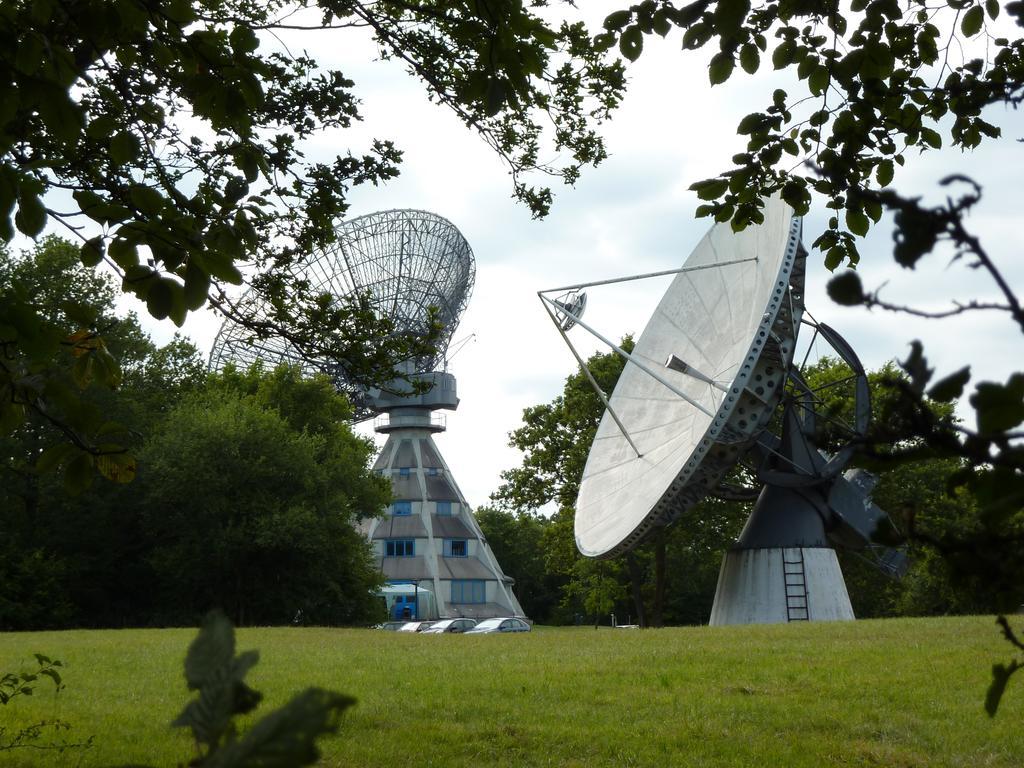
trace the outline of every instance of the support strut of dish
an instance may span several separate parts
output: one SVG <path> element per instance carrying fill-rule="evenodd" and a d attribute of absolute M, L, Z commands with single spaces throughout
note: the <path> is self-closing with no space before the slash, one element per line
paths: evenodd
<path fill-rule="evenodd" d="M 596 381 L 585 361 L 567 335 L 567 331 L 576 325 L 580 326 L 627 361 L 631 362 L 674 394 L 710 417 L 715 415 L 704 406 L 694 400 L 660 374 L 586 323 L 581 319 L 587 304 L 587 295 L 582 289 L 591 287 L 609 285 L 717 268 L 755 261 L 755 257 L 701 265 L 581 283 L 538 291 L 538 296 L 553 323 L 583 371 L 589 382 L 638 458 L 643 457 L 633 439 Z M 699 371 L 676 356 L 672 354 L 665 363 L 665 367 L 687 374 L 724 392 L 727 388 L 722 383 Z M 558 294 L 553 299 L 550 294 Z"/>

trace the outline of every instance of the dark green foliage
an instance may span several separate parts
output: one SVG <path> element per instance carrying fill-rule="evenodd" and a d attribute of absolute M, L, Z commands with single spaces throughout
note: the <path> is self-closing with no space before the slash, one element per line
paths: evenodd
<path fill-rule="evenodd" d="M 9 577 L 0 583 L 0 625 L 21 629 L 76 625 L 96 626 L 186 623 L 217 605 L 242 623 L 362 623 L 375 609 L 370 592 L 379 579 L 365 541 L 352 525 L 360 517 L 376 514 L 388 501 L 390 489 L 367 469 L 374 449 L 368 442 L 354 436 L 344 422 L 328 421 L 334 413 L 349 411 L 347 403 L 325 380 L 305 381 L 285 368 L 270 375 L 251 372 L 233 383 L 220 377 L 180 398 L 179 403 L 148 429 L 149 437 L 139 448 L 139 478 L 128 486 L 98 485 L 76 498 L 68 498 L 52 476 L 25 474 L 34 483 L 31 497 L 0 492 L 10 503 L 4 516 L 13 537 L 4 541 L 11 553 L 0 568 Z M 276 394 L 309 405 L 307 414 L 293 413 L 291 424 L 266 400 Z M 254 385 L 250 395 L 235 386 L 241 382 Z"/>
<path fill-rule="evenodd" d="M 66 494 L 66 479 L 77 455 L 64 452 L 64 431 L 34 412 L 8 436 L 0 437 L 0 499 L 4 535 L 0 539 L 0 628 L 11 629 L 191 623 L 211 608 L 222 607 L 240 621 L 345 623 L 366 621 L 373 607 L 369 592 L 379 577 L 369 562 L 366 544 L 352 526 L 358 518 L 377 513 L 388 501 L 387 484 L 368 471 L 373 445 L 354 436 L 346 423 L 352 408 L 325 379 L 303 380 L 296 370 L 229 372 L 209 378 L 193 345 L 179 338 L 157 349 L 132 317 L 116 318 L 113 287 L 90 269 L 78 265 L 74 251 L 64 242 L 49 239 L 32 254 L 17 259 L 0 253 L 0 276 L 26 286 L 39 310 L 61 322 L 69 305 L 103 324 L 105 342 L 121 361 L 122 378 L 117 394 L 96 384 L 79 390 L 80 402 L 117 420 L 125 445 L 138 460 L 138 479 L 132 483 L 91 483 L 91 466 L 77 495 Z M 66 465 L 65 477 L 45 470 L 47 465 Z M 50 365 L 46 376 L 72 376 Z"/>
<path fill-rule="evenodd" d="M 67 445 L 65 425 L 44 417 L 53 413 L 27 410 L 24 421 L 8 436 L 0 437 L 0 506 L 4 511 L 4 536 L 0 546 L 0 627 L 60 626 L 75 619 L 76 599 L 68 589 L 87 590 L 94 582 L 78 580 L 81 563 L 62 546 L 67 540 L 75 553 L 81 543 L 96 542 L 99 559 L 106 545 L 98 535 L 112 510 L 88 505 L 95 456 Z M 5 252 L 0 255 L 0 285 L 6 298 L 16 292 L 31 299 L 32 305 L 56 327 L 68 327 L 80 316 L 104 329 L 103 343 L 124 361 L 128 372 L 143 364 L 157 351 L 142 332 L 133 316 L 119 319 L 114 316 L 114 292 L 108 280 L 77 264 L 76 251 L 67 242 L 51 238 L 40 244 L 33 253 L 16 258 Z M 139 443 L 131 427 L 146 423 L 146 409 L 132 408 L 137 390 L 134 377 L 120 381 L 121 397 L 115 402 L 108 385 L 93 383 L 80 388 L 73 378 L 74 352 L 67 354 L 66 365 L 40 363 L 40 368 L 20 368 L 44 389 L 78 392 L 78 423 L 89 417 L 91 426 L 136 448 Z M 14 376 L 24 361 L 9 356 L 3 362 Z M 63 464 L 66 469 L 64 479 L 46 470 Z M 115 526 L 109 543 L 115 545 L 124 540 Z M 53 515 L 59 510 L 67 526 L 57 526 Z M 172 374 L 185 386 L 187 369 Z M 66 487 L 73 486 L 80 495 L 69 499 Z M 183 354 L 189 354 L 183 342 L 174 342 Z M 86 522 L 94 511 L 93 526 Z M 86 470 L 77 476 L 75 466 Z"/>
<path fill-rule="evenodd" d="M 821 195 L 836 214 L 815 242 L 831 268 L 860 259 L 855 240 L 879 220 L 883 208 L 871 193 L 892 183 L 895 167 L 905 164 L 911 150 L 939 149 L 945 133 L 954 147 L 973 148 L 984 139 L 1000 137 L 1000 129 L 981 117 L 986 105 L 1018 102 L 1023 84 L 1024 39 L 995 38 L 955 60 L 949 57 L 950 49 L 966 41 L 941 39 L 940 28 L 956 26 L 964 39 L 976 36 L 1000 11 L 999 1 L 952 3 L 931 9 L 919 2 L 900 6 L 888 0 L 872 0 L 843 4 L 758 3 L 699 0 L 679 9 L 671 2 L 642 3 L 610 15 L 597 42 L 610 46 L 617 38 L 625 56 L 633 61 L 642 53 L 642 34 L 666 33 L 644 19 L 657 18 L 682 30 L 684 49 L 708 48 L 709 76 L 712 86 L 727 81 L 734 73 L 737 59 L 746 73 L 756 73 L 762 55 L 770 54 L 774 69 L 794 69 L 802 94 L 777 90 L 765 111 L 753 113 L 740 122 L 739 133 L 749 136 L 745 153 L 734 156 L 735 168 L 691 187 L 708 203 L 697 211 L 740 228 L 761 220 L 761 199 L 778 192 L 801 213 L 808 209 L 812 195 Z M 936 83 L 928 70 L 942 55 L 945 65 Z M 784 155 L 806 159 L 806 163 L 781 162 Z"/>
<path fill-rule="evenodd" d="M 111 279 L 79 264 L 76 249 L 64 239 L 48 238 L 31 251 L 15 257 L 7 251 L 0 252 L 0 316 L 15 318 L 33 312 L 46 319 L 49 339 L 40 357 L 22 354 L 16 342 L 5 344 L 0 362 L 0 391 L 19 418 L 8 426 L 15 443 L 22 447 L 11 454 L 4 453 L 0 470 L 21 477 L 27 492 L 44 480 L 36 476 L 62 468 L 65 488 L 75 494 L 90 488 L 96 472 L 119 483 L 131 482 L 136 471 L 134 451 L 139 445 L 139 429 L 152 424 L 166 407 L 206 375 L 194 346 L 177 337 L 165 347 L 157 349 L 143 333 L 133 313 L 119 319 L 114 311 L 115 292 Z M 5 434 L 0 437 L 0 451 L 9 443 Z M 6 331 L 0 318 L 0 339 Z"/>
<path fill-rule="evenodd" d="M 1024 377 L 1014 373 L 1006 384 L 980 382 L 970 400 L 978 419 L 978 431 L 967 430 L 955 420 L 952 404 L 971 377 L 968 366 L 932 384 L 932 372 L 917 341 L 899 370 L 890 365 L 871 376 L 875 414 L 874 425 L 860 457 L 882 475 L 873 499 L 893 516 L 905 535 L 911 558 L 911 569 L 901 582 L 887 584 L 846 555 L 842 562 L 857 615 L 917 615 L 1016 611 L 1024 600 L 1024 487 L 1021 480 L 1024 458 L 1012 443 L 1011 431 L 1024 420 L 1020 407 Z M 993 682 L 986 700 L 986 710 L 994 716 L 1008 680 L 1019 664 L 1015 662 L 993 666 Z M 1019 648 L 1006 620 L 999 617 L 1008 641 Z M 876 296 L 865 296 L 863 303 L 878 303 Z"/>
<path fill-rule="evenodd" d="M 7 533 L 0 545 L 0 624 L 6 629 L 69 625 L 76 610 L 73 602 L 66 593 L 69 569 L 63 558 L 52 549 L 19 529 L 19 522 L 11 515 L 5 520 Z"/>
<path fill-rule="evenodd" d="M 0 676 L 0 705 L 6 705 L 18 696 L 33 695 L 35 684 L 41 676 L 49 678 L 56 687 L 57 691 L 61 691 L 63 684 L 59 670 L 63 665 L 60 660 L 55 660 L 41 654 L 35 654 L 37 668 L 31 672 L 15 673 L 7 672 Z"/>
<path fill-rule="evenodd" d="M 298 416 L 292 425 L 277 410 L 258 401 L 293 377 L 295 388 L 328 402 L 338 397 L 324 379 L 306 384 L 289 372 L 279 372 L 251 396 L 215 391 L 186 398 L 153 433 L 139 456 L 146 470 L 138 481 L 140 525 L 151 543 L 145 558 L 160 585 L 161 621 L 175 623 L 219 605 L 239 623 L 281 624 L 297 620 L 331 624 L 357 622 L 373 610 L 370 591 L 380 577 L 371 561 L 366 542 L 352 525 L 357 517 L 374 514 L 388 502 L 389 490 L 367 468 L 373 447 L 354 437 L 343 423 L 324 424 L 321 432 Z M 317 416 L 315 399 L 309 398 L 310 415 Z"/>
<path fill-rule="evenodd" d="M 317 688 L 310 688 L 297 695 L 285 706 L 265 716 L 243 733 L 239 734 L 236 717 L 252 712 L 263 697 L 245 683 L 245 677 L 258 661 L 258 652 L 250 651 L 235 655 L 234 628 L 222 614 L 212 613 L 206 619 L 198 635 L 189 647 L 185 662 L 185 674 L 188 690 L 198 692 L 173 723 L 174 727 L 190 728 L 199 754 L 189 765 L 224 768 L 291 768 L 315 763 L 320 757 L 316 744 L 317 739 L 337 732 L 341 714 L 356 702 L 353 698 Z"/>
<path fill-rule="evenodd" d="M 7 628 L 63 626 L 82 620 L 82 613 L 100 622 L 121 623 L 122 579 L 142 590 L 146 581 L 133 582 L 132 559 L 120 560 L 123 553 L 137 551 L 137 536 L 128 510 L 118 504 L 119 487 L 106 488 L 105 502 L 98 500 L 91 483 L 97 465 L 111 478 L 126 464 L 103 465 L 102 460 L 117 455 L 134 465 L 134 452 L 141 444 L 140 433 L 158 420 L 162 411 L 206 377 L 194 347 L 178 338 L 159 350 L 144 335 L 133 314 L 118 319 L 114 312 L 115 292 L 107 279 L 78 264 L 75 250 L 66 242 L 51 238 L 20 258 L 0 252 L 0 289 L 7 297 L 13 289 L 30 298 L 36 310 L 66 332 L 81 317 L 103 329 L 102 344 L 122 361 L 117 393 L 95 380 L 81 388 L 74 379 L 75 353 L 68 353 L 62 364 L 40 362 L 39 367 L 19 368 L 25 360 L 8 356 L 0 362 L 9 374 L 30 376 L 43 390 L 73 392 L 77 416 L 72 420 L 121 443 L 114 454 L 97 456 L 67 444 L 67 423 L 49 418 L 54 412 L 26 409 L 21 425 L 0 439 L 0 500 L 5 534 L 0 543 L 0 626 Z M 63 477 L 50 470 L 63 466 Z M 78 492 L 69 498 L 68 488 Z"/>
<path fill-rule="evenodd" d="M 991 535 L 977 495 L 962 487 L 951 487 L 967 465 L 964 460 L 933 453 L 923 439 L 912 437 L 917 417 L 956 428 L 952 398 L 922 397 L 917 416 L 904 410 L 905 391 L 910 385 L 910 378 L 892 363 L 868 374 L 875 428 L 905 436 L 895 447 L 882 451 L 875 445 L 866 446 L 853 462 L 879 474 L 879 481 L 871 496 L 909 537 L 910 570 L 904 578 L 896 582 L 879 575 L 871 565 L 852 553 L 840 553 L 855 614 L 861 617 L 990 612 L 1016 607 L 1024 598 L 1024 560 L 1017 556 L 1006 557 L 1012 538 L 998 545 L 984 537 Z M 841 382 L 850 371 L 835 359 L 824 358 L 803 373 L 808 382 L 818 393 L 820 411 L 828 416 L 819 438 L 832 451 L 847 434 L 840 429 L 831 431 L 833 425 L 848 424 L 852 419 L 852 401 L 849 390 L 829 382 Z M 947 557 L 936 556 L 935 542 L 972 542 L 970 547 Z M 891 461 L 887 451 L 915 453 L 916 461 Z M 995 567 L 1004 572 L 997 580 L 992 573 Z"/>
<path fill-rule="evenodd" d="M 952 508 L 937 499 L 933 509 L 946 509 L 946 514 L 917 515 L 915 511 L 904 515 L 907 537 L 942 554 L 954 580 L 987 597 L 986 604 L 993 610 L 1014 611 L 1024 599 L 1024 480 L 1024 457 L 1012 440 L 1023 416 L 1021 410 L 1022 374 L 1012 374 L 1006 383 L 980 382 L 968 400 L 976 412 L 977 428 L 973 430 L 954 421 L 951 410 L 933 407 L 935 402 L 948 403 L 963 390 L 970 378 L 969 366 L 932 383 L 933 374 L 920 344 L 915 342 L 906 360 L 901 363 L 902 372 L 888 371 L 880 382 L 887 395 L 884 412 L 877 419 L 865 452 L 880 466 L 896 466 L 896 471 L 912 471 L 912 463 L 945 460 L 951 469 L 942 478 L 943 497 L 954 503 Z M 953 510 L 962 498 L 969 498 L 974 511 L 965 517 Z"/>
<path fill-rule="evenodd" d="M 666 531 L 665 600 L 662 623 L 669 625 L 702 625 L 709 621 L 720 569 L 725 552 L 737 539 L 750 512 L 749 504 L 709 497 L 696 506 L 684 517 L 677 521 Z M 654 583 L 653 574 L 646 580 L 653 591 Z"/>
<path fill-rule="evenodd" d="M 830 297 L 837 303 L 843 305 L 857 305 L 862 303 L 864 296 L 862 285 L 859 277 L 856 272 L 849 270 L 834 277 L 829 281 L 827 289 Z"/>
<path fill-rule="evenodd" d="M 319 688 L 309 688 L 296 695 L 284 706 L 264 716 L 243 732 L 239 730 L 237 718 L 255 711 L 263 696 L 247 684 L 244 679 L 260 659 L 257 651 L 247 651 L 236 655 L 234 628 L 222 614 L 214 612 L 207 616 L 198 635 L 189 647 L 184 664 L 186 685 L 196 695 L 170 725 L 191 730 L 198 752 L 188 765 L 223 768 L 295 768 L 315 763 L 321 757 L 316 745 L 318 739 L 337 732 L 343 712 L 356 703 L 354 698 Z M 50 719 L 25 726 L 11 733 L 0 724 L 0 753 L 25 749 L 33 755 L 45 750 L 63 753 L 69 750 L 90 748 L 93 736 L 81 742 L 72 742 L 66 737 L 72 726 L 59 719 Z M 37 667 L 30 672 L 0 674 L 0 705 L 6 705 L 20 696 L 32 696 L 42 677 L 50 678 L 58 693 L 65 687 L 59 670 L 64 666 L 60 662 L 36 653 Z"/>
<path fill-rule="evenodd" d="M 549 572 L 546 567 L 545 548 L 551 521 L 545 517 L 524 512 L 514 512 L 486 507 L 476 509 L 474 514 L 488 544 L 507 575 L 515 580 L 514 590 L 527 616 L 539 624 L 559 623 L 558 608 L 565 580 L 557 574 Z"/>
<path fill-rule="evenodd" d="M 107 408 L 111 391 L 122 385 L 122 372 L 115 357 L 131 360 L 153 345 L 143 338 L 132 316 L 122 323 L 113 314 L 114 291 L 109 280 L 78 264 L 77 249 L 66 241 L 50 237 L 40 243 L 32 252 L 16 257 L 5 249 L 0 250 L 0 429 L 0 440 L 24 426 L 29 431 L 44 428 L 59 438 L 40 446 L 51 449 L 46 461 L 52 466 L 65 465 L 68 489 L 78 493 L 91 483 L 95 468 L 113 479 L 116 473 L 108 462 L 127 467 L 132 459 L 125 449 L 130 437 Z"/>

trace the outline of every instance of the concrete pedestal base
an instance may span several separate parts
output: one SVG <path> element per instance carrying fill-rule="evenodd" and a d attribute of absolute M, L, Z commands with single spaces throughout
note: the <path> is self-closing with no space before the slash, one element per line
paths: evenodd
<path fill-rule="evenodd" d="M 726 554 L 721 569 L 710 621 L 711 625 L 774 623 L 803 620 L 818 621 L 852 620 L 854 614 L 834 549 L 824 547 L 811 548 L 773 548 L 732 550 Z"/>

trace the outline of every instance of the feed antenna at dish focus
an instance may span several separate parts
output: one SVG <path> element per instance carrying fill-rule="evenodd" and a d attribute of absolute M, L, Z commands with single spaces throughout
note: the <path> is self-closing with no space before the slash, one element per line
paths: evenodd
<path fill-rule="evenodd" d="M 852 349 L 835 330 L 810 318 L 803 301 L 805 260 L 800 220 L 779 198 L 764 201 L 764 221 L 735 234 L 728 225 L 714 225 L 681 267 L 659 272 L 561 287 L 538 292 L 550 317 L 606 407 L 584 469 L 576 509 L 576 543 L 583 555 L 610 558 L 637 545 L 648 533 L 681 517 L 706 495 L 758 497 L 737 544 L 725 555 L 711 617 L 712 625 L 854 618 L 833 546 L 843 546 L 868 556 L 881 569 L 896 575 L 904 568 L 902 552 L 873 544 L 872 534 L 889 519 L 869 498 L 874 478 L 859 470 L 846 470 L 855 442 L 868 427 L 870 408 L 866 374 Z M 581 318 L 587 302 L 580 292 L 585 288 L 672 274 L 676 275 L 631 352 L 625 351 Z M 815 337 L 828 344 L 849 373 L 841 381 L 854 398 L 853 415 L 847 424 L 822 407 L 822 394 L 806 383 L 794 359 L 800 326 L 813 326 Z M 567 334 L 577 324 L 607 345 L 627 361 L 611 397 L 602 392 Z M 753 471 L 762 488 L 737 490 L 724 480 L 738 464 Z M 820 446 L 823 433 L 840 443 Z M 781 423 L 779 436 L 768 428 Z"/>

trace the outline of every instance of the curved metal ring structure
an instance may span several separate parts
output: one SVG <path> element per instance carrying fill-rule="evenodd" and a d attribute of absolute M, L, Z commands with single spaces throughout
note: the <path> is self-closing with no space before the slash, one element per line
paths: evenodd
<path fill-rule="evenodd" d="M 846 425 L 847 439 L 840 447 L 832 449 L 825 463 L 809 475 L 801 475 L 783 470 L 758 472 L 759 481 L 785 487 L 796 487 L 815 484 L 837 477 L 847 467 L 856 450 L 856 442 L 866 434 L 871 420 L 871 399 L 867 373 L 852 347 L 837 331 L 823 323 L 811 322 L 816 336 L 820 336 L 849 368 L 851 373 L 853 404 L 853 422 Z M 810 436 L 815 434 L 820 419 L 818 395 L 806 381 L 800 371 L 793 367 L 789 373 L 793 391 L 790 396 L 795 404 L 799 404 L 799 411 L 804 433 Z"/>
<path fill-rule="evenodd" d="M 434 356 L 410 362 L 410 373 L 426 373 L 441 368 L 451 338 L 471 295 L 475 277 L 475 260 L 468 242 L 451 222 L 433 213 L 419 210 L 387 210 L 358 217 L 341 223 L 335 245 L 292 266 L 293 275 L 308 280 L 312 289 L 339 299 L 358 293 L 368 293 L 379 315 L 393 319 L 397 332 L 426 333 L 430 308 L 435 308 L 442 330 Z M 340 361 L 324 360 L 312 365 L 303 359 L 285 338 L 254 339 L 249 330 L 227 319 L 220 329 L 210 355 L 209 367 L 217 371 L 230 362 L 244 367 L 259 360 L 272 365 L 283 362 L 302 365 L 304 369 L 330 374 L 340 389 L 349 390 L 354 383 L 346 380 Z M 259 298 L 250 290 L 240 300 L 255 317 L 266 316 Z M 357 418 L 369 417 L 370 412 L 359 412 Z"/>
<path fill-rule="evenodd" d="M 735 235 L 727 225 L 715 225 L 696 248 L 663 297 L 631 354 L 687 396 L 679 397 L 633 362 L 627 362 L 599 427 L 583 474 L 576 509 L 576 543 L 583 555 L 610 558 L 638 544 L 651 528 L 670 522 L 716 488 L 767 425 L 782 396 L 803 309 L 804 252 L 800 244 L 801 222 L 780 199 L 766 201 L 764 223 Z M 615 410 L 638 448 L 636 452 L 609 412 Z"/>

